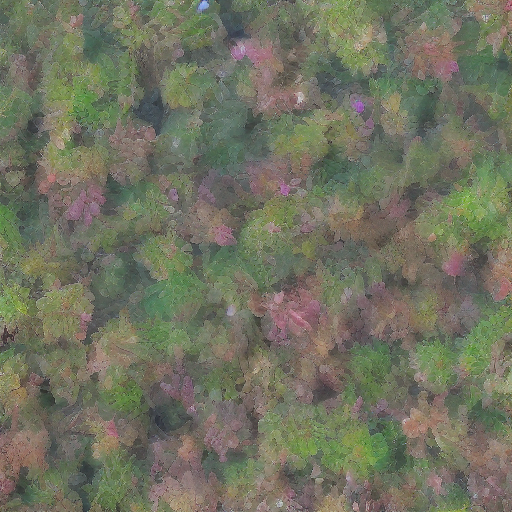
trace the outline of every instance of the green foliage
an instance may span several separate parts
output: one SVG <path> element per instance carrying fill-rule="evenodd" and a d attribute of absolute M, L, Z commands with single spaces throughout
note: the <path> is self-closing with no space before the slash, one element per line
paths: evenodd
<path fill-rule="evenodd" d="M 197 0 L 188 0 L 175 4 L 171 7 L 165 0 L 156 0 L 153 5 L 150 15 L 152 19 L 148 24 L 151 31 L 153 24 L 161 24 L 164 28 L 161 33 L 167 33 L 167 39 L 163 42 L 170 46 L 178 40 L 189 50 L 197 50 L 212 45 L 212 32 L 218 28 L 218 20 L 211 14 L 215 9 L 215 4 L 211 4 L 209 10 L 198 15 L 196 11 L 198 4 Z"/>
<path fill-rule="evenodd" d="M 257 475 L 261 474 L 264 468 L 263 463 L 250 457 L 249 459 L 236 462 L 232 462 L 225 464 L 222 468 L 226 483 L 230 487 L 237 487 L 240 485 L 244 488 L 246 488 L 248 492 L 252 490 L 253 484 Z"/>
<path fill-rule="evenodd" d="M 46 292 L 44 296 L 36 301 L 36 306 L 38 310 L 38 317 L 43 321 L 44 339 L 45 343 L 56 343 L 61 336 L 68 341 L 76 341 L 84 339 L 80 334 L 84 334 L 81 324 L 81 315 L 86 314 L 91 314 L 94 308 L 91 295 L 82 284 L 76 283 L 53 289 Z"/>
<path fill-rule="evenodd" d="M 248 108 L 243 102 L 233 99 L 223 99 L 223 94 L 229 95 L 225 90 L 218 94 L 220 102 L 212 101 L 213 106 L 204 109 L 201 118 L 203 122 L 202 129 L 202 136 L 204 151 L 204 157 L 205 164 L 217 167 L 239 169 L 239 165 L 248 159 L 250 155 L 256 153 L 257 145 L 253 137 L 249 137 L 245 128 L 248 120 Z"/>
<path fill-rule="evenodd" d="M 371 436 L 366 426 L 352 417 L 349 406 L 339 406 L 328 413 L 322 405 L 315 407 L 293 407 L 286 416 L 273 412 L 268 412 L 259 424 L 260 431 L 269 445 L 286 451 L 292 464 L 299 468 L 303 468 L 305 464 L 315 459 L 328 469 L 336 473 L 349 470 L 359 477 L 366 478 L 374 471 L 383 470 L 387 463 L 388 449 L 384 436 L 378 432 Z"/>
<path fill-rule="evenodd" d="M 457 377 L 454 370 L 457 362 L 457 356 L 446 344 L 437 339 L 417 345 L 413 358 L 420 372 L 425 376 L 427 381 L 423 382 L 423 386 L 435 393 L 440 394 L 447 390 L 452 385 L 455 383 Z"/>
<path fill-rule="evenodd" d="M 196 111 L 192 113 L 184 109 L 176 109 L 163 126 L 161 135 L 157 138 L 155 149 L 155 157 L 166 167 L 172 165 L 178 166 L 178 168 L 188 168 L 193 166 L 193 160 L 199 153 L 199 148 L 201 137 L 201 127 L 200 112 Z"/>
<path fill-rule="evenodd" d="M 235 306 L 238 311 L 245 308 L 251 295 L 257 288 L 257 284 L 252 277 L 243 262 L 237 257 L 236 250 L 232 247 L 222 247 L 212 258 L 204 268 L 204 274 L 209 283 L 209 288 L 208 299 L 215 304 L 222 303 Z"/>
<path fill-rule="evenodd" d="M 41 353 L 35 358 L 40 369 L 40 373 L 50 380 L 51 384 L 51 393 L 58 406 L 73 405 L 76 401 L 80 391 L 84 375 L 82 372 L 86 364 L 86 350 L 84 344 L 69 343 L 68 345 L 65 340 L 59 340 L 63 348 L 58 346 L 45 344 L 46 340 L 38 346 L 40 346 Z"/>
<path fill-rule="evenodd" d="M 6 410 L 12 411 L 12 409 L 23 397 L 23 393 L 17 394 L 21 387 L 21 381 L 27 377 L 28 366 L 26 364 L 24 354 L 15 354 L 14 347 L 0 354 L 0 420 Z"/>
<path fill-rule="evenodd" d="M 123 258 L 111 256 L 113 257 L 106 257 L 102 263 L 99 271 L 93 279 L 91 283 L 91 287 L 92 291 L 95 295 L 98 294 L 104 297 L 113 299 L 122 295 L 125 290 L 128 276 L 130 270 Z"/>
<path fill-rule="evenodd" d="M 328 142 L 326 138 L 325 133 L 329 127 L 327 122 L 319 115 L 314 115 L 310 117 L 303 117 L 300 121 L 289 115 L 282 115 L 276 123 L 270 125 L 271 133 L 271 148 L 277 157 L 289 157 L 293 165 L 300 165 L 301 158 L 306 155 L 312 158 L 313 163 L 318 161 L 328 153 Z"/>
<path fill-rule="evenodd" d="M 35 305 L 34 301 L 29 298 L 30 290 L 29 288 L 22 287 L 15 283 L 11 284 L 0 285 L 0 321 L 8 325 L 12 326 L 20 323 L 23 318 L 30 314 L 34 314 Z"/>
<path fill-rule="evenodd" d="M 327 41 L 329 50 L 335 53 L 353 73 L 361 71 L 365 74 L 369 74 L 372 68 L 380 64 L 386 64 L 388 60 L 386 41 L 386 33 L 378 19 L 367 6 L 365 1 L 350 0 L 340 2 L 336 1 L 328 2 L 320 8 L 315 13 L 319 29 Z"/>
<path fill-rule="evenodd" d="M 479 376 L 489 370 L 492 356 L 492 347 L 496 344 L 512 331 L 512 314 L 509 306 L 501 306 L 497 311 L 480 321 L 463 340 L 460 340 L 459 363 L 464 370 L 473 376 Z"/>
<path fill-rule="evenodd" d="M 122 230 L 133 237 L 134 234 L 139 235 L 147 233 L 160 233 L 164 231 L 164 228 L 170 220 L 169 213 L 173 212 L 174 208 L 170 203 L 169 199 L 159 190 L 157 186 L 151 183 L 140 185 L 135 191 L 130 191 L 130 199 L 119 208 L 120 213 L 123 220 L 128 221 Z"/>
<path fill-rule="evenodd" d="M 15 138 L 18 130 L 25 126 L 30 117 L 33 100 L 29 93 L 15 87 L 7 87 L 0 85 L 0 144 L 4 143 L 11 139 Z"/>
<path fill-rule="evenodd" d="M 208 100 L 214 93 L 216 83 L 214 79 L 206 69 L 193 64 L 177 64 L 173 70 L 166 73 L 163 79 L 162 86 L 162 95 L 165 102 L 173 109 L 181 107 L 190 108 L 202 108 L 204 102 Z"/>
<path fill-rule="evenodd" d="M 58 230 L 54 229 L 46 236 L 44 243 L 36 243 L 32 247 L 20 261 L 20 269 L 31 282 L 41 278 L 44 288 L 50 288 L 57 279 L 64 284 L 68 284 L 71 281 L 70 276 L 78 270 L 78 262 L 75 260 L 73 251 L 67 245 L 62 235 Z"/>
<path fill-rule="evenodd" d="M 152 318 L 151 320 L 139 325 L 138 330 L 143 346 L 147 346 L 147 350 L 150 355 L 155 350 L 160 351 L 170 356 L 174 355 L 174 351 L 175 347 L 179 347 L 188 353 L 194 346 L 188 333 L 184 330 L 179 328 L 172 322 L 166 322 L 158 318 Z"/>
<path fill-rule="evenodd" d="M 96 491 L 93 495 L 92 506 L 100 506 L 105 511 L 112 512 L 117 510 L 124 511 L 129 511 L 127 505 L 136 495 L 133 484 L 133 480 L 138 473 L 135 467 L 132 459 L 128 459 L 126 455 L 123 451 L 119 450 L 110 454 L 106 459 L 104 463 L 95 476 L 92 488 Z"/>
<path fill-rule="evenodd" d="M 70 490 L 69 481 L 73 479 L 73 475 L 76 474 L 76 461 L 66 462 L 63 461 L 55 468 L 48 469 L 40 479 L 32 481 L 24 493 L 24 500 L 33 507 L 45 505 L 52 506 L 58 499 L 62 500 L 64 496 L 69 497 L 70 501 L 77 501 L 78 496 Z"/>
<path fill-rule="evenodd" d="M 152 285 L 146 288 L 142 305 L 148 315 L 166 320 L 180 319 L 184 320 L 191 319 L 197 312 L 203 300 L 203 291 L 205 286 L 193 272 L 188 271 L 182 272 L 170 271 L 168 278 Z"/>
<path fill-rule="evenodd" d="M 10 257 L 15 256 L 19 258 L 22 245 L 21 237 L 19 231 L 19 221 L 14 211 L 10 208 L 4 205 L 0 204 L 0 260 L 7 259 Z"/>
<path fill-rule="evenodd" d="M 374 403 L 383 396 L 383 386 L 387 377 L 390 373 L 392 364 L 389 346 L 381 342 L 376 342 L 371 346 L 357 346 L 351 349 L 351 354 L 350 371 L 356 388 L 356 392 L 360 394 L 366 402 Z"/>
<path fill-rule="evenodd" d="M 114 410 L 124 414 L 136 415 L 148 409 L 143 399 L 143 391 L 134 379 L 123 368 L 111 365 L 109 368 L 104 379 L 101 384 L 100 395 L 102 402 Z"/>
<path fill-rule="evenodd" d="M 295 270 L 299 271 L 303 262 L 299 255 L 295 254 L 292 246 L 294 237 L 298 236 L 300 233 L 296 218 L 299 211 L 294 201 L 288 198 L 278 198 L 268 200 L 263 209 L 253 212 L 250 219 L 243 227 L 239 236 L 238 253 L 248 271 L 258 286 L 264 288 L 284 278 Z M 278 233 L 271 229 L 272 224 L 281 229 Z"/>
<path fill-rule="evenodd" d="M 148 238 L 139 248 L 134 258 L 142 263 L 150 272 L 151 278 L 161 281 L 169 278 L 169 274 L 174 272 L 181 273 L 191 267 L 193 259 L 191 253 L 192 247 L 183 240 L 179 238 L 170 230 L 166 235 L 159 235 Z"/>
<path fill-rule="evenodd" d="M 203 378 L 203 384 L 210 397 L 216 396 L 219 400 L 237 400 L 239 393 L 236 387 L 245 381 L 244 376 L 239 365 L 235 363 L 227 363 L 213 369 Z"/>
<path fill-rule="evenodd" d="M 83 182 L 87 182 L 93 180 L 103 185 L 107 175 L 107 152 L 103 146 L 96 144 L 91 147 L 81 146 L 68 148 L 61 150 L 53 145 L 48 145 L 45 152 L 45 166 L 49 171 L 59 169 L 59 177 L 66 185 L 72 180 L 78 180 Z"/>
<path fill-rule="evenodd" d="M 493 160 L 489 160 L 473 170 L 470 183 L 457 188 L 427 211 L 422 214 L 418 220 L 418 230 L 426 238 L 433 232 L 436 237 L 436 244 L 458 248 L 464 248 L 471 244 L 475 244 L 482 241 L 497 241 L 508 234 L 510 219 L 510 201 L 507 183 L 502 176 L 494 171 Z"/>

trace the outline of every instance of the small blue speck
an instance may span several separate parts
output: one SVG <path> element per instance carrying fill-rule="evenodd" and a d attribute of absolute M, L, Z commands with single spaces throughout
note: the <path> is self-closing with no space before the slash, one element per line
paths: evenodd
<path fill-rule="evenodd" d="M 209 2 L 206 0 L 201 0 L 197 8 L 197 12 L 200 13 L 204 11 L 210 7 Z"/>

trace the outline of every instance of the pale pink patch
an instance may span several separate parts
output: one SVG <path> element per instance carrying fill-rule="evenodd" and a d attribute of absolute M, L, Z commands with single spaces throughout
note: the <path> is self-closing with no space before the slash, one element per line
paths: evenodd
<path fill-rule="evenodd" d="M 464 254 L 458 252 L 454 252 L 447 261 L 443 263 L 442 268 L 445 273 L 453 277 L 460 276 L 464 275 L 464 268 L 465 258 Z"/>
<path fill-rule="evenodd" d="M 300 330 L 312 331 L 312 326 L 307 321 L 303 319 L 301 315 L 291 309 L 288 310 L 289 318 L 289 326 L 292 333 L 296 334 L 300 334 Z"/>
<path fill-rule="evenodd" d="M 237 44 L 231 47 L 231 53 L 232 57 L 236 60 L 241 60 L 246 54 L 246 48 L 244 44 L 240 42 L 237 43 Z"/>
<path fill-rule="evenodd" d="M 275 225 L 274 222 L 269 222 L 263 227 L 270 233 L 277 233 L 281 232 L 281 228 L 280 227 Z"/>
<path fill-rule="evenodd" d="M 217 226 L 213 228 L 214 235 L 214 239 L 217 244 L 221 246 L 225 246 L 236 245 L 237 241 L 232 234 L 232 229 L 222 224 L 221 226 Z"/>
<path fill-rule="evenodd" d="M 493 299 L 496 301 L 500 301 L 506 298 L 508 295 L 512 290 L 512 284 L 508 278 L 502 277 L 501 281 L 500 282 L 500 287 L 498 291 L 498 292 L 493 295 Z"/>
<path fill-rule="evenodd" d="M 284 291 L 281 291 L 281 292 L 274 294 L 273 300 L 276 304 L 280 304 L 283 302 L 284 296 Z"/>
<path fill-rule="evenodd" d="M 116 426 L 113 419 L 107 422 L 106 423 L 105 428 L 107 435 L 113 437 L 118 438 L 119 436 Z"/>
<path fill-rule="evenodd" d="M 281 182 L 279 186 L 280 186 L 280 194 L 284 196 L 288 196 L 291 190 L 291 187 L 283 182 Z"/>
<path fill-rule="evenodd" d="M 429 487 L 431 487 L 436 495 L 446 495 L 447 491 L 442 487 L 442 478 L 433 471 L 432 471 L 428 477 L 426 482 Z"/>
<path fill-rule="evenodd" d="M 272 46 L 262 48 L 258 40 L 249 40 L 244 43 L 245 51 L 245 55 L 250 59 L 253 64 L 257 67 L 264 62 L 273 59 Z"/>
<path fill-rule="evenodd" d="M 74 16 L 74 15 L 70 17 L 70 21 L 69 23 L 72 28 L 76 28 L 82 26 L 84 17 L 85 16 L 81 13 L 80 15 Z"/>

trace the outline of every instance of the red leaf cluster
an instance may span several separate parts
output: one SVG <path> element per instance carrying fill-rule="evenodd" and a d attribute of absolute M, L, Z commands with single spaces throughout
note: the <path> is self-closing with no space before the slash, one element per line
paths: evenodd
<path fill-rule="evenodd" d="M 488 255 L 488 259 L 487 266 L 484 272 L 485 277 L 484 286 L 492 295 L 495 301 L 500 301 L 505 299 L 512 291 L 512 249 L 508 248 L 499 248 L 495 253 L 491 252 Z"/>
<path fill-rule="evenodd" d="M 262 316 L 260 311 L 265 311 L 265 315 L 269 321 L 265 334 L 268 340 L 278 342 L 287 342 L 289 335 L 299 337 L 314 330 L 318 325 L 320 314 L 321 306 L 319 301 L 313 298 L 312 294 L 307 290 L 303 288 L 297 288 L 287 292 L 283 291 L 273 294 L 265 294 L 258 307 L 253 303 L 253 313 L 258 316 Z"/>
<path fill-rule="evenodd" d="M 423 81 L 428 76 L 432 76 L 445 81 L 451 81 L 453 73 L 459 72 L 459 68 L 453 53 L 456 43 L 452 41 L 452 35 L 447 31 L 441 29 L 429 30 L 424 22 L 417 30 L 405 38 L 405 63 L 411 65 L 413 75 Z"/>
<path fill-rule="evenodd" d="M 270 116 L 305 108 L 308 103 L 308 96 L 320 96 L 310 90 L 314 84 L 296 84 L 286 87 L 274 85 L 278 74 L 284 72 L 284 66 L 282 60 L 276 56 L 276 49 L 270 42 L 263 44 L 256 38 L 238 41 L 231 49 L 231 55 L 236 60 L 241 60 L 247 55 L 254 67 L 249 76 L 256 91 L 256 105 L 255 112 Z"/>
<path fill-rule="evenodd" d="M 4 503 L 8 500 L 8 496 L 14 491 L 22 468 L 46 470 L 48 466 L 45 460 L 46 451 L 49 445 L 49 435 L 46 429 L 36 430 L 29 429 L 17 430 L 17 418 L 18 412 L 16 408 L 13 413 L 12 426 L 10 431 L 0 434 L 0 504 Z"/>

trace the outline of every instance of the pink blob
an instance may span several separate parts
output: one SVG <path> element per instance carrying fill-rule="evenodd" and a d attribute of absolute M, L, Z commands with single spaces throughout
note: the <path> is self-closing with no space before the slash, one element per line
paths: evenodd
<path fill-rule="evenodd" d="M 221 246 L 225 246 L 236 245 L 237 241 L 232 234 L 232 229 L 222 224 L 221 226 L 217 226 L 213 228 L 214 234 L 214 238 L 216 243 Z"/>
<path fill-rule="evenodd" d="M 280 185 L 280 194 L 284 196 L 288 196 L 290 192 L 291 188 L 291 187 L 283 182 L 281 182 Z"/>
<path fill-rule="evenodd" d="M 239 41 L 236 45 L 231 48 L 231 53 L 232 57 L 236 60 L 241 60 L 246 54 L 246 48 L 244 44 L 240 42 Z"/>
<path fill-rule="evenodd" d="M 463 253 L 455 252 L 451 254 L 449 259 L 443 263 L 442 268 L 445 273 L 453 277 L 462 276 L 464 273 L 464 269 L 465 257 Z"/>

